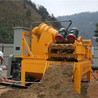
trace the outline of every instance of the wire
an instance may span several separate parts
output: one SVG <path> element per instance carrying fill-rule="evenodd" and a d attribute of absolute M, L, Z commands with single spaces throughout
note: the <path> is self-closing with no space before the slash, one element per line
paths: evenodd
<path fill-rule="evenodd" d="M 4 87 L 0 88 L 0 90 L 3 89 L 9 88 L 13 85 L 19 83 L 26 83 L 24 84 L 29 83 L 33 83 L 35 82 L 31 82 L 19 81 L 10 81 L 10 83 L 13 82 L 11 85 Z M 37 82 L 36 81 L 36 83 L 37 83 Z"/>
<path fill-rule="evenodd" d="M 14 86 L 15 82 L 10 85 L 5 87 L 0 88 L 0 90 L 3 89 L 10 88 L 13 84 Z"/>

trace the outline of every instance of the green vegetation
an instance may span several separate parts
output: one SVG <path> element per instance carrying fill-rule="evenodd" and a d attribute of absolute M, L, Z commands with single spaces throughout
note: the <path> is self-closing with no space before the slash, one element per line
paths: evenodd
<path fill-rule="evenodd" d="M 13 37 L 11 33 L 11 28 L 9 28 L 5 29 L 4 26 L 3 27 L 1 23 L 0 25 L 0 43 L 5 43 L 10 41 L 11 43 L 13 38 Z"/>
<path fill-rule="evenodd" d="M 94 32 L 96 28 L 95 24 L 96 25 L 97 22 L 98 24 L 98 12 L 92 12 L 94 13 L 86 12 L 85 13 L 81 13 L 68 16 L 60 16 L 56 18 L 59 20 L 72 20 L 72 28 L 73 26 L 78 28 L 80 32 L 79 31 L 79 36 L 80 34 L 83 38 L 84 39 L 92 39 L 93 35 L 94 37 Z M 62 24 L 66 29 L 67 24 L 66 23 L 62 23 Z"/>
<path fill-rule="evenodd" d="M 46 21 L 46 20 L 50 21 L 54 21 L 57 19 L 53 16 L 49 15 L 48 11 L 47 10 L 47 9 L 42 6 L 39 6 L 39 8 L 36 7 L 36 4 L 32 3 L 31 0 L 8 0 L 10 1 L 6 0 L 0 0 L 0 43 L 13 43 L 13 27 L 20 26 L 31 28 L 31 24 L 32 26 L 35 25 L 31 23 L 33 22 Z M 61 27 L 61 24 L 59 23 L 57 24 L 52 24 L 54 27 L 59 28 Z"/>

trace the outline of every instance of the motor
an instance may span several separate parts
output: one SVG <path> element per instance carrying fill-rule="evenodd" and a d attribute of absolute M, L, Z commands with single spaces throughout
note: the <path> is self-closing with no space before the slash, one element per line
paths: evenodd
<path fill-rule="evenodd" d="M 78 36 L 79 31 L 76 27 L 72 27 L 74 28 L 70 28 L 72 29 L 69 31 L 64 28 L 62 28 L 60 29 L 58 34 L 57 34 L 55 38 L 57 43 L 64 43 L 66 39 L 67 42 L 74 43 Z"/>
<path fill-rule="evenodd" d="M 61 28 L 59 31 L 59 32 L 56 36 L 55 38 L 57 43 L 61 43 L 64 42 L 65 38 L 66 39 L 68 32 L 65 28 Z"/>
<path fill-rule="evenodd" d="M 79 30 L 75 27 L 71 28 L 71 29 L 68 35 L 67 34 L 67 38 L 68 42 L 74 43 L 78 36 Z"/>

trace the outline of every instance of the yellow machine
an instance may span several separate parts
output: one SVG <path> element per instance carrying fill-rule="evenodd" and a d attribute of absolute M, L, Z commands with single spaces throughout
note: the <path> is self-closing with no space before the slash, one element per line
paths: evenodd
<path fill-rule="evenodd" d="M 41 79 L 43 76 L 50 63 L 54 61 L 54 62 L 58 63 L 63 61 L 64 62 L 70 62 L 68 61 L 74 62 L 73 68 L 74 72 L 74 88 L 75 92 L 80 94 L 81 84 L 81 76 L 86 73 L 87 73 L 87 80 L 90 81 L 91 75 L 91 63 L 90 59 L 92 58 L 92 51 L 91 40 L 82 40 L 82 37 L 80 36 L 76 39 L 74 41 L 68 42 L 68 39 L 65 38 L 63 44 L 60 40 L 60 42 L 57 42 L 55 38 L 59 33 L 60 32 L 56 30 L 51 26 L 49 26 L 45 23 L 43 23 L 36 27 L 32 30 L 32 35 L 29 34 L 31 33 L 26 32 L 22 32 L 22 47 L 21 56 L 16 56 L 14 57 L 22 58 L 21 69 L 21 81 L 25 81 L 25 74 L 27 73 L 33 77 L 39 79 Z M 26 38 L 27 35 L 29 38 L 28 44 L 27 42 L 25 38 Z M 26 55 L 24 51 L 25 47 L 28 52 Z M 26 83 L 21 83 L 22 86 L 26 85 L 24 84 Z M 70 40 L 70 37 L 69 38 Z M 65 65 L 66 67 L 66 64 Z"/>

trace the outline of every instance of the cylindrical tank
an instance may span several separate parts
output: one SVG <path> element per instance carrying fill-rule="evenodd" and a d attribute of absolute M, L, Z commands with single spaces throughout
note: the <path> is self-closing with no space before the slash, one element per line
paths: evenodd
<path fill-rule="evenodd" d="M 48 49 L 48 44 L 50 43 L 54 43 L 55 41 L 55 37 L 57 33 L 58 35 L 58 31 L 53 28 L 52 26 L 48 26 L 47 24 L 43 23 L 41 24 L 37 27 L 35 27 L 32 31 L 32 47 L 31 45 L 32 48 L 31 49 L 34 56 L 43 58 L 47 58 L 48 56 L 48 51 L 47 53 Z"/>
<path fill-rule="evenodd" d="M 52 34 L 54 38 L 58 32 L 58 31 L 53 28 L 52 26 L 49 26 L 45 23 L 40 24 L 37 28 L 36 26 L 32 31 L 33 34 L 40 36 L 42 33 L 43 32 L 47 32 Z"/>
<path fill-rule="evenodd" d="M 47 24 L 43 23 L 41 24 L 37 27 L 35 27 L 32 31 L 33 34 L 40 36 L 44 28 L 47 27 Z"/>

